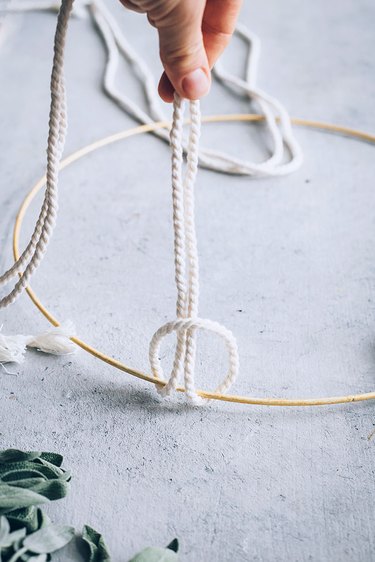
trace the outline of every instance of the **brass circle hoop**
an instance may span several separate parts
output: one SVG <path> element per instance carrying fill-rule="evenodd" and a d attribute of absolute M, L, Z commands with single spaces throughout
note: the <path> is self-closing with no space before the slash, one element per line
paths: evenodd
<path fill-rule="evenodd" d="M 225 395 L 197 389 L 197 394 L 204 398 L 243 404 L 269 406 L 320 406 L 365 401 L 375 399 L 375 392 L 357 394 L 353 395 L 306 399 L 260 398 L 235 395 Z M 62 160 L 60 164 L 60 171 L 83 157 L 99 149 L 129 137 L 154 131 L 160 128 L 169 128 L 171 123 L 164 121 L 135 127 L 104 138 L 84 147 Z M 98 359 L 120 370 L 145 381 L 158 385 L 167 383 L 131 367 L 108 356 L 77 337 L 72 337 L 71 340 L 78 346 Z M 342 126 L 315 121 L 294 118 L 291 122 L 295 125 L 307 127 L 351 137 L 366 142 L 375 144 L 375 135 Z M 23 201 L 17 214 L 13 232 L 13 250 L 14 260 L 18 259 L 20 254 L 19 241 L 22 224 L 27 211 L 31 203 L 37 194 L 45 185 L 46 179 L 44 175 L 32 188 Z M 262 116 L 251 114 L 233 114 L 225 115 L 206 116 L 201 120 L 206 123 L 227 122 L 255 122 L 264 120 Z M 43 304 L 31 287 L 25 288 L 33 303 L 52 325 L 58 326 L 59 322 Z M 177 387 L 178 392 L 185 392 L 184 387 Z"/>

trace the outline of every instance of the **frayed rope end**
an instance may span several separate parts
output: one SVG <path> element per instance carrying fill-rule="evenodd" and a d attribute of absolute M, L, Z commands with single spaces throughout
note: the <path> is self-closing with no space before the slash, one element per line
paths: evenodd
<path fill-rule="evenodd" d="M 74 353 L 78 347 L 69 339 L 76 334 L 75 326 L 71 321 L 67 321 L 58 326 L 50 329 L 36 336 L 25 336 L 21 335 L 7 336 L 0 333 L 0 363 L 10 363 L 8 362 L 21 363 L 24 361 L 26 349 L 33 348 L 44 353 L 56 355 L 66 355 Z"/>

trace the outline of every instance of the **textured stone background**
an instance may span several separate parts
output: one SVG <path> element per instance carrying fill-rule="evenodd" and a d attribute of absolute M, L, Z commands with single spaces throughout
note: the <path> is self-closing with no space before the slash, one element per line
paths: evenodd
<path fill-rule="evenodd" d="M 215 403 L 203 409 L 189 409 L 179 397 L 164 404 L 151 386 L 100 363 L 81 351 L 74 357 L 56 359 L 30 352 L 25 365 L 13 369 L 17 376 L 0 373 L 0 445 L 61 451 L 74 474 L 72 495 L 49 509 L 55 521 L 90 524 L 104 533 L 115 562 L 122 562 L 147 544 L 166 545 L 175 535 L 180 539 L 183 562 L 231 561 L 375 561 L 374 528 L 374 475 L 375 419 L 373 403 L 311 409 L 271 409 Z M 197 216 L 202 275 L 202 315 L 223 322 L 238 335 L 242 372 L 234 391 L 262 396 L 315 396 L 374 391 L 374 330 L 375 147 L 355 141 L 302 129 L 297 132 L 307 158 L 302 170 L 289 178 L 255 181 L 201 171 L 197 188 Z M 72 318 L 81 337 L 130 365 L 147 370 L 147 342 L 156 328 L 174 313 L 174 299 L 168 147 L 156 139 L 143 135 L 112 146 L 75 164 L 61 176 L 61 200 L 58 226 L 46 259 L 31 285 L 60 320 Z M 372 0 L 338 0 L 309 2 L 268 0 L 245 3 L 241 19 L 263 38 L 259 85 L 285 102 L 292 115 L 335 122 L 375 132 L 374 30 L 375 6 Z M 11 232 L 15 214 L 24 194 L 44 171 L 52 39 L 55 19 L 50 13 L 8 17 L 0 53 L 0 139 L 1 271 L 11 260 Z M 72 20 L 66 54 L 70 125 L 66 152 L 134 124 L 99 91 L 105 51 L 88 21 Z M 254 125 L 205 125 L 204 143 L 257 159 L 264 153 L 264 136 Z M 123 11 L 111 0 L 127 36 L 158 73 L 156 36 L 142 17 Z M 0 314 L 5 333 L 36 332 L 48 325 L 25 295 L 10 309 Z M 225 359 L 215 338 L 201 336 L 198 377 L 203 387 L 213 388 L 225 367 Z M 247 103 L 216 84 L 202 105 L 205 114 L 249 111 Z M 243 46 L 235 41 L 224 59 L 240 72 L 243 64 Z M 133 96 L 140 96 L 138 85 L 126 66 L 118 83 Z M 25 243 L 40 204 L 39 198 L 28 215 L 22 236 Z M 60 560 L 79 560 L 73 549 Z M 172 340 L 164 349 L 167 364 L 172 348 Z"/>

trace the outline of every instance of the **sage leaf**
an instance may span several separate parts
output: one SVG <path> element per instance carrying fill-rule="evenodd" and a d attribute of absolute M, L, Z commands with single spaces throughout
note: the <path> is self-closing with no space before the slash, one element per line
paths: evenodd
<path fill-rule="evenodd" d="M 8 544 L 4 545 L 4 546 L 8 547 L 19 541 L 21 541 L 26 535 L 26 528 L 22 528 L 12 532 L 8 536 L 7 541 L 8 539 Z"/>
<path fill-rule="evenodd" d="M 4 513 L 10 514 L 14 509 L 25 508 L 29 510 L 26 514 L 21 512 L 28 520 L 27 532 L 35 531 L 41 526 L 37 524 L 41 513 L 35 511 L 35 506 L 46 501 L 40 498 L 36 501 L 38 496 L 27 496 L 27 501 L 21 501 L 21 492 L 15 493 L 14 504 L 3 506 L 1 502 L 5 500 L 2 493 L 5 489 L 1 486 L 6 484 L 14 489 L 18 488 L 25 489 L 24 500 L 28 491 L 53 501 L 67 496 L 71 474 L 61 468 L 63 456 L 53 453 L 25 453 L 15 449 L 0 452 L 0 515 Z M 12 530 L 24 525 L 22 523 L 18 524 L 14 517 L 10 521 Z M 10 490 L 8 489 L 7 498 Z"/>
<path fill-rule="evenodd" d="M 30 478 L 23 480 L 18 480 L 7 482 L 8 485 L 30 490 L 45 497 L 46 498 L 51 501 L 60 499 L 66 496 L 69 488 L 69 484 L 65 481 L 55 480 L 46 480 L 42 478 Z"/>
<path fill-rule="evenodd" d="M 49 500 L 43 496 L 30 490 L 8 485 L 0 482 L 0 515 L 4 514 L 18 508 L 32 506 L 48 502 Z"/>
<path fill-rule="evenodd" d="M 10 533 L 10 526 L 8 521 L 6 517 L 1 515 L 0 520 L 0 548 L 4 546 L 5 546 L 4 543 Z"/>
<path fill-rule="evenodd" d="M 34 532 L 43 527 L 51 523 L 49 518 L 40 508 L 36 507 L 30 507 L 12 511 L 7 514 L 7 517 L 12 529 L 16 529 L 25 528 L 28 533 Z"/>
<path fill-rule="evenodd" d="M 46 461 L 50 464 L 52 464 L 57 467 L 61 467 L 63 460 L 63 456 L 57 453 L 46 452 L 42 452 L 39 458 L 40 458 L 41 461 Z"/>
<path fill-rule="evenodd" d="M 12 485 L 17 482 L 19 486 L 22 485 L 22 482 L 26 482 L 34 480 L 40 481 L 40 479 L 44 481 L 48 479 L 40 472 L 36 470 L 29 470 L 18 469 L 14 470 L 11 470 L 7 472 L 3 472 L 1 476 L 2 482 Z M 28 485 L 23 487 L 29 487 Z"/>
<path fill-rule="evenodd" d="M 47 479 L 61 479 L 66 480 L 70 479 L 70 474 L 62 469 L 44 461 L 40 462 L 38 458 L 34 461 L 28 461 L 0 464 L 0 480 L 5 481 L 15 479 L 17 475 L 21 478 L 26 477 L 44 477 Z M 27 476 L 26 472 L 30 472 Z"/>
<path fill-rule="evenodd" d="M 148 547 L 139 553 L 128 562 L 174 562 L 178 561 L 178 554 L 172 550 L 168 548 Z"/>
<path fill-rule="evenodd" d="M 8 532 L 8 534 L 4 535 L 0 538 L 0 552 L 1 550 L 2 549 L 6 549 L 17 543 L 23 539 L 26 535 L 26 530 L 25 528 L 12 532 Z"/>
<path fill-rule="evenodd" d="M 0 452 L 0 463 L 16 462 L 25 461 L 31 461 L 39 457 L 43 453 L 37 452 L 26 452 L 16 449 L 8 449 Z"/>
<path fill-rule="evenodd" d="M 74 528 L 69 526 L 57 525 L 49 525 L 27 536 L 23 542 L 23 547 L 32 552 L 38 554 L 51 553 L 63 547 L 70 542 L 74 535 Z"/>
<path fill-rule="evenodd" d="M 111 558 L 109 552 L 102 535 L 89 526 L 85 525 L 82 531 L 82 539 L 85 546 L 86 555 L 85 562 L 110 562 Z"/>

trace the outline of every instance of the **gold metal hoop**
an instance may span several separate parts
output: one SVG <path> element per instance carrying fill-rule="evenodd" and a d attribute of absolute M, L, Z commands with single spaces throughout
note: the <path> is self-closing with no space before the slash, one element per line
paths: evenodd
<path fill-rule="evenodd" d="M 204 398 L 244 404 L 271 406 L 319 406 L 371 400 L 375 400 L 375 392 L 351 395 L 309 399 L 260 398 L 235 395 L 226 395 L 208 392 L 203 390 L 198 390 L 197 393 Z M 133 136 L 154 131 L 160 128 L 170 128 L 170 122 L 157 122 L 135 127 L 104 138 L 84 147 L 61 161 L 60 170 L 62 170 L 83 157 L 103 147 Z M 71 337 L 72 341 L 87 352 L 104 362 L 120 370 L 145 381 L 159 385 L 167 383 L 135 369 L 127 366 L 96 349 L 77 337 Z M 361 141 L 375 143 L 375 135 L 341 126 L 320 122 L 296 118 L 291 120 L 294 125 L 302 126 L 355 138 Z M 13 253 L 16 261 L 19 257 L 19 240 L 22 224 L 27 211 L 31 203 L 39 191 L 45 186 L 46 179 L 44 175 L 33 187 L 23 201 L 17 214 L 13 232 Z M 228 115 L 205 116 L 202 121 L 207 123 L 228 122 L 255 122 L 263 120 L 262 116 L 251 114 L 232 114 Z M 58 326 L 59 322 L 43 304 L 31 288 L 27 286 L 26 290 L 33 303 L 52 325 Z M 184 388 L 178 386 L 177 391 L 184 392 Z"/>

